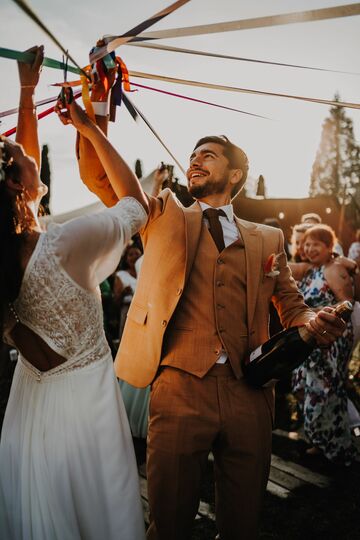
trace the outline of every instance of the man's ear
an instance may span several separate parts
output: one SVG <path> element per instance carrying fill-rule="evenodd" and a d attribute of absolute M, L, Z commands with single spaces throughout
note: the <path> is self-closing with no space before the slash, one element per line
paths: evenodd
<path fill-rule="evenodd" d="M 234 169 L 230 178 L 230 184 L 233 185 L 234 185 L 240 182 L 243 176 L 243 171 L 240 169 Z"/>

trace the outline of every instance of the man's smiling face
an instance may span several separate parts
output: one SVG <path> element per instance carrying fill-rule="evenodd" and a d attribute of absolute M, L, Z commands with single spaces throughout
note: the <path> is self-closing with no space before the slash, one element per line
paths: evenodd
<path fill-rule="evenodd" d="M 209 142 L 202 145 L 195 149 L 190 157 L 190 165 L 186 174 L 188 182 L 188 189 L 191 195 L 196 199 L 200 199 L 213 194 L 223 193 L 228 185 L 232 171 L 229 166 L 229 162 L 223 153 L 223 145 Z"/>

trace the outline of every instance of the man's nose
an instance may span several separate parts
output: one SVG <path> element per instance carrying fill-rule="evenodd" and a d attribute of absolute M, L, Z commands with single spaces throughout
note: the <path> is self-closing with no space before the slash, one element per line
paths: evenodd
<path fill-rule="evenodd" d="M 202 163 L 202 160 L 201 155 L 197 155 L 199 156 L 195 156 L 192 161 L 191 164 L 192 167 L 200 167 Z"/>

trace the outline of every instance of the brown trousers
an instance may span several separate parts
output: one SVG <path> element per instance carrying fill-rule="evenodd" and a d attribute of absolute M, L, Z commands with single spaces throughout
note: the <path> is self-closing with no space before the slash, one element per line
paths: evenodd
<path fill-rule="evenodd" d="M 228 363 L 224 365 L 215 365 L 203 379 L 171 367 L 165 367 L 154 382 L 150 400 L 150 417 L 148 437 L 147 474 L 151 520 L 147 535 L 149 540 L 189 540 L 195 517 L 199 506 L 201 476 L 211 449 L 215 459 L 216 505 L 216 521 L 221 540 L 252 540 L 257 538 L 259 517 L 270 466 L 272 421 L 270 409 L 262 390 L 250 387 L 243 379 L 236 380 Z"/>

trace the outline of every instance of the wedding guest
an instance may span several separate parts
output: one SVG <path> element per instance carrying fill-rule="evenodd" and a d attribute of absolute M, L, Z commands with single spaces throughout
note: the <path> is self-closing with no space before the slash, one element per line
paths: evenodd
<path fill-rule="evenodd" d="M 311 455 L 322 454 L 331 461 L 349 466 L 356 454 L 352 440 L 348 414 L 346 385 L 348 362 L 353 342 L 353 334 L 351 321 L 349 321 L 343 334 L 336 339 L 328 349 L 317 348 L 295 372 L 293 390 L 296 394 L 303 393 L 304 431 L 312 446 L 306 452 Z M 290 265 L 294 275 L 299 281 L 299 287 L 308 306 L 318 311 L 328 305 L 335 306 L 343 300 L 353 301 L 353 288 L 352 281 L 346 269 L 337 263 L 333 263 L 332 252 L 336 239 L 334 231 L 328 226 L 318 224 L 305 231 L 303 248 L 305 256 L 312 266 L 310 270 L 306 264 Z"/>
<path fill-rule="evenodd" d="M 136 264 L 142 255 L 140 250 L 135 244 L 129 244 L 126 248 L 120 263 L 120 269 L 116 274 L 114 285 L 115 296 L 117 303 L 121 302 L 120 313 L 120 332 L 119 337 L 121 338 L 127 315 L 136 287 L 138 274 Z M 132 435 L 137 438 L 146 439 L 148 426 L 148 416 L 150 389 L 149 385 L 145 388 L 137 388 L 120 379 L 119 383 Z"/>
<path fill-rule="evenodd" d="M 128 310 L 135 291 L 137 280 L 137 274 L 135 264 L 136 262 L 142 254 L 139 248 L 131 242 L 125 249 L 120 261 L 119 268 L 115 275 L 113 291 L 114 289 L 114 299 L 120 310 L 119 331 L 119 339 L 121 339 L 122 334 L 125 323 Z"/>
<path fill-rule="evenodd" d="M 313 225 L 310 223 L 301 223 L 294 226 L 292 230 L 291 243 L 291 249 L 290 247 L 291 255 L 291 261 L 297 263 L 306 261 L 306 259 L 303 248 L 304 238 L 305 233 L 307 229 L 308 229 Z"/>
<path fill-rule="evenodd" d="M 322 221 L 321 217 L 317 214 L 312 212 L 313 213 L 307 213 L 302 215 L 300 220 L 301 224 L 306 223 L 313 225 L 316 224 L 320 224 L 323 222 Z"/>
<path fill-rule="evenodd" d="M 360 267 L 360 229 L 357 229 L 355 237 L 355 241 L 351 244 L 348 253 L 348 257 L 355 260 L 358 264 Z"/>
<path fill-rule="evenodd" d="M 0 147 L 0 221 L 1 246 L 0 257 L 0 334 L 20 352 L 5 415 L 0 446 L 0 536 L 7 540 L 39 540 L 81 538 L 88 540 L 142 540 L 145 534 L 135 458 L 126 415 L 113 369 L 112 357 L 104 333 L 99 284 L 114 270 L 123 248 L 137 229 L 145 223 L 147 205 L 136 178 L 104 136 L 74 102 L 71 106 L 72 121 L 93 146 L 120 201 L 116 206 L 96 215 L 85 216 L 60 225 L 51 224 L 45 233 L 38 220 L 39 204 L 47 189 L 39 178 L 40 155 L 34 97 L 43 58 L 43 47 L 29 50 L 35 55 L 33 65 L 19 64 L 21 90 L 16 143 L 2 137 Z M 71 118 L 59 111 L 64 121 L 69 122 Z"/>
<path fill-rule="evenodd" d="M 322 224 L 322 219 L 318 214 L 314 213 L 308 213 L 301 216 L 301 223 L 304 224 Z M 338 255 L 339 256 L 343 256 L 344 254 L 343 249 L 337 238 L 337 240 L 334 244 L 333 249 L 334 253 Z"/>

